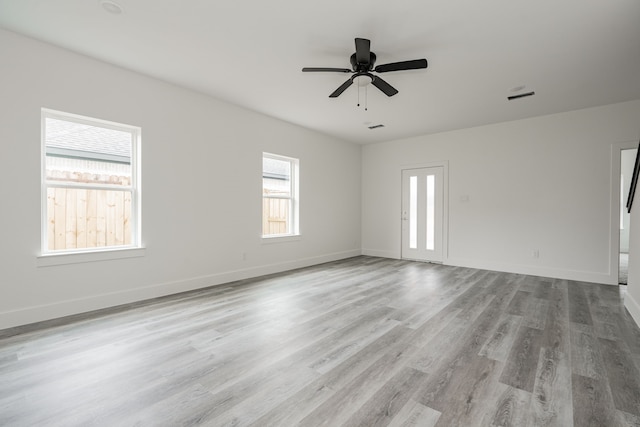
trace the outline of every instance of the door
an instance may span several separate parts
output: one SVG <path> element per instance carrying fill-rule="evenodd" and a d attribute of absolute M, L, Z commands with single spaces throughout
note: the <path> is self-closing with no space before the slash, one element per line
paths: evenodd
<path fill-rule="evenodd" d="M 444 191 L 443 178 L 445 169 L 441 166 L 416 169 L 402 170 L 402 258 L 422 261 L 443 262 L 443 231 Z"/>
<path fill-rule="evenodd" d="M 630 215 L 627 210 L 626 206 L 637 152 L 637 149 L 622 149 L 620 152 L 620 198 L 619 205 L 620 211 L 619 236 L 619 258 L 618 283 L 626 285 L 628 281 L 628 266 L 629 252 L 630 230 Z"/>

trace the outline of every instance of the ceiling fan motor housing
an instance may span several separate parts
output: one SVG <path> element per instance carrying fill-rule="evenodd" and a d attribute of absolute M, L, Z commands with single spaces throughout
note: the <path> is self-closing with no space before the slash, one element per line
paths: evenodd
<path fill-rule="evenodd" d="M 358 63 L 356 57 L 356 53 L 350 56 L 350 60 L 352 67 L 355 72 L 364 72 L 373 70 L 374 65 L 376 60 L 376 56 L 374 52 L 370 52 L 369 63 Z"/>

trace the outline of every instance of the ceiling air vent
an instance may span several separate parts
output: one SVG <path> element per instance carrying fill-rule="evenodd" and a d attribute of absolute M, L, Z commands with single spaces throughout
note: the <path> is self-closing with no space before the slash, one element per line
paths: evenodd
<path fill-rule="evenodd" d="M 525 97 L 532 96 L 536 93 L 532 91 L 533 92 L 529 92 L 511 96 L 507 96 L 509 101 Z"/>
<path fill-rule="evenodd" d="M 381 128 L 385 126 L 382 124 L 378 124 L 376 125 L 368 126 L 368 128 L 373 130 L 374 129 Z"/>

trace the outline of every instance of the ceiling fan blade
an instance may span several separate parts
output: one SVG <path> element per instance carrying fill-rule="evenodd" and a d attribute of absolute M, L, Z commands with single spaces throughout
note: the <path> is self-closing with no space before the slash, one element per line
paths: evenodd
<path fill-rule="evenodd" d="M 379 89 L 388 96 L 390 97 L 398 93 L 398 91 L 381 78 L 375 75 L 372 81 L 372 84 Z"/>
<path fill-rule="evenodd" d="M 409 70 L 416 69 L 420 69 L 427 68 L 428 64 L 426 59 L 415 59 L 417 60 L 402 61 L 393 63 L 383 64 L 376 66 L 374 71 L 380 73 L 395 71 Z"/>
<path fill-rule="evenodd" d="M 350 86 L 354 83 L 352 79 L 349 79 L 345 82 L 332 93 L 329 97 L 332 98 L 338 97 L 341 94 Z"/>
<path fill-rule="evenodd" d="M 368 64 L 370 61 L 370 40 L 359 38 L 355 38 L 356 54 L 356 60 L 358 64 Z"/>
<path fill-rule="evenodd" d="M 301 70 L 304 72 L 334 72 L 351 73 L 352 71 L 351 69 L 341 68 L 332 68 L 312 67 L 306 67 Z"/>

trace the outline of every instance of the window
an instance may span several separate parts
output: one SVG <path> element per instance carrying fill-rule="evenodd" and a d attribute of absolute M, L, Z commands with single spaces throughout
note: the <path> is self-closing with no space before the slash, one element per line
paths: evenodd
<path fill-rule="evenodd" d="M 43 109 L 42 114 L 42 254 L 78 252 L 89 252 L 107 249 L 140 247 L 140 215 L 139 158 L 140 128 Z"/>
<path fill-rule="evenodd" d="M 291 236 L 299 234 L 299 226 L 298 173 L 299 163 L 298 159 L 291 158 L 267 153 L 263 153 L 263 208 L 262 233 L 263 237 Z"/>

